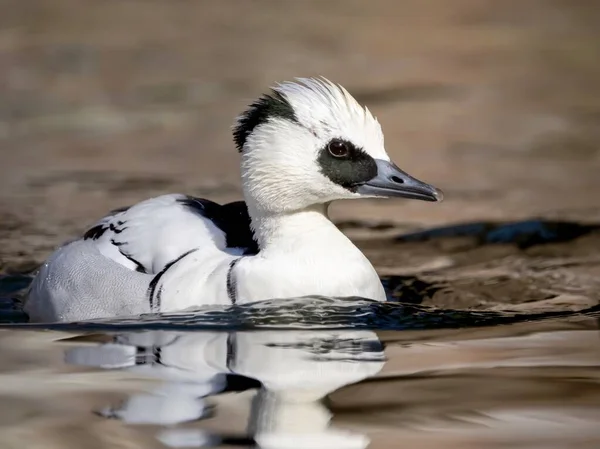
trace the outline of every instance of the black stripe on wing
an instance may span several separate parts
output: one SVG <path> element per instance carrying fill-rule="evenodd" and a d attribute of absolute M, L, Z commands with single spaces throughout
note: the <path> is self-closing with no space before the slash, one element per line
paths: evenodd
<path fill-rule="evenodd" d="M 194 248 L 182 254 L 178 257 L 165 265 L 163 269 L 150 281 L 147 293 L 151 312 L 160 311 L 161 307 L 162 287 L 158 287 L 158 284 L 161 278 L 167 271 L 167 270 L 187 256 L 198 250 L 198 248 Z"/>
<path fill-rule="evenodd" d="M 103 222 L 94 226 L 86 231 L 83 236 L 84 240 L 92 239 L 93 240 L 97 240 L 109 229 L 114 231 L 114 224 L 108 219 L 128 210 L 129 206 L 112 210 L 105 218 Z M 122 225 L 124 223 L 119 221 L 118 225 Z M 122 232 L 122 230 L 117 232 Z"/>
<path fill-rule="evenodd" d="M 258 253 L 258 245 L 253 235 L 250 225 L 251 222 L 245 202 L 241 201 L 234 202 L 221 205 L 209 200 L 191 196 L 187 196 L 178 200 L 181 204 L 198 214 L 212 221 L 226 236 L 227 247 L 232 248 L 244 248 L 247 255 Z"/>
<path fill-rule="evenodd" d="M 94 226 L 86 231 L 83 236 L 84 240 L 96 240 L 103 236 L 106 231 L 110 231 L 116 234 L 120 234 L 128 227 L 124 226 L 127 222 L 119 220 L 115 223 L 109 219 L 123 212 L 127 211 L 130 207 L 123 207 L 111 211 L 105 218 L 103 222 Z M 148 269 L 142 265 L 142 264 L 120 248 L 125 242 L 119 242 L 114 239 L 111 239 L 111 243 L 118 248 L 119 252 L 136 266 L 136 271 L 142 273 L 148 273 Z"/>
<path fill-rule="evenodd" d="M 89 229 L 85 232 L 83 236 L 84 240 L 93 239 L 91 240 L 96 240 L 100 238 L 108 229 L 108 226 L 107 226 L 103 224 L 99 224 Z"/>
<path fill-rule="evenodd" d="M 245 202 L 239 201 L 222 205 L 206 199 L 190 196 L 186 196 L 177 200 L 183 207 L 211 221 L 225 234 L 227 247 L 232 248 L 244 248 L 244 255 L 257 254 L 259 249 L 250 226 L 251 222 Z M 110 239 L 110 243 L 115 246 L 124 257 L 136 265 L 136 271 L 142 273 L 151 273 L 150 267 L 146 267 L 121 248 L 128 242 L 119 240 L 117 236 L 127 228 L 127 221 L 115 219 L 117 215 L 130 209 L 126 207 L 112 211 L 102 222 L 87 230 L 84 234 L 84 240 L 97 240 L 110 230 L 115 236 Z"/>
<path fill-rule="evenodd" d="M 116 239 L 111 239 L 111 244 L 117 247 L 121 255 L 122 255 L 127 259 L 136 265 L 136 271 L 140 273 L 149 273 L 149 269 L 148 269 L 142 264 L 134 258 L 129 254 L 124 251 L 121 247 L 126 242 L 118 242 L 114 240 Z M 124 230 L 124 228 L 117 232 L 117 234 Z"/>

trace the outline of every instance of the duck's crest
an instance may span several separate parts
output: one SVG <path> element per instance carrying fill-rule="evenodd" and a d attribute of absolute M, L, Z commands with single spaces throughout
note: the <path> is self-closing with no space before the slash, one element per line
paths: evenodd
<path fill-rule="evenodd" d="M 237 149 L 241 152 L 248 136 L 252 133 L 255 128 L 273 118 L 285 119 L 312 128 L 311 122 L 329 123 L 333 121 L 360 123 L 364 126 L 371 126 L 380 134 L 380 126 L 376 119 L 367 108 L 361 106 L 344 87 L 331 81 L 324 77 L 316 78 L 297 78 L 293 81 L 282 82 L 273 87 L 270 93 L 264 95 L 249 106 L 248 110 L 239 116 L 233 129 L 234 139 Z"/>

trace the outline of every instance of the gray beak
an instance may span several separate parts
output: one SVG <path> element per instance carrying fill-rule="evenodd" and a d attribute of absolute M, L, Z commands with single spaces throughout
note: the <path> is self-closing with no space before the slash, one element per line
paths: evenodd
<path fill-rule="evenodd" d="M 391 162 L 383 160 L 376 159 L 377 170 L 377 174 L 374 178 L 359 186 L 356 190 L 357 193 L 367 196 L 378 197 L 398 197 L 435 202 L 442 201 L 443 197 L 442 191 L 411 176 L 404 172 Z"/>

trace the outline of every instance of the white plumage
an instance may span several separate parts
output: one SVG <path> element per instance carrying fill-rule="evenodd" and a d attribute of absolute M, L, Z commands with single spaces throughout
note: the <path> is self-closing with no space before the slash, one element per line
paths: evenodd
<path fill-rule="evenodd" d="M 242 155 L 242 185 L 245 201 L 221 206 L 208 200 L 177 194 L 160 196 L 111 213 L 87 231 L 82 238 L 61 247 L 43 264 L 30 289 L 25 308 L 32 321 L 67 321 L 174 311 L 209 304 L 229 304 L 308 295 L 359 296 L 384 301 L 385 294 L 375 270 L 363 254 L 327 218 L 327 207 L 332 200 L 379 196 L 396 196 L 433 201 L 441 200 L 441 191 L 410 176 L 391 163 L 384 148 L 383 135 L 376 119 L 356 102 L 345 89 L 324 79 L 302 79 L 280 85 L 251 105 L 234 126 L 234 139 Z"/>

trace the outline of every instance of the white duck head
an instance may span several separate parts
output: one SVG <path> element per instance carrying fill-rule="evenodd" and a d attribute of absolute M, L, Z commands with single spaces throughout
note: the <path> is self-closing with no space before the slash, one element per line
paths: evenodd
<path fill-rule="evenodd" d="M 362 107 L 343 87 L 323 78 L 302 78 L 292 82 L 284 82 L 273 88 L 272 92 L 255 101 L 238 119 L 233 131 L 235 143 L 242 154 L 242 180 L 245 198 L 251 213 L 263 215 L 292 213 L 340 199 L 352 199 L 364 197 L 398 197 L 431 201 L 442 201 L 442 191 L 409 175 L 392 163 L 385 149 L 381 126 L 368 109 Z"/>

